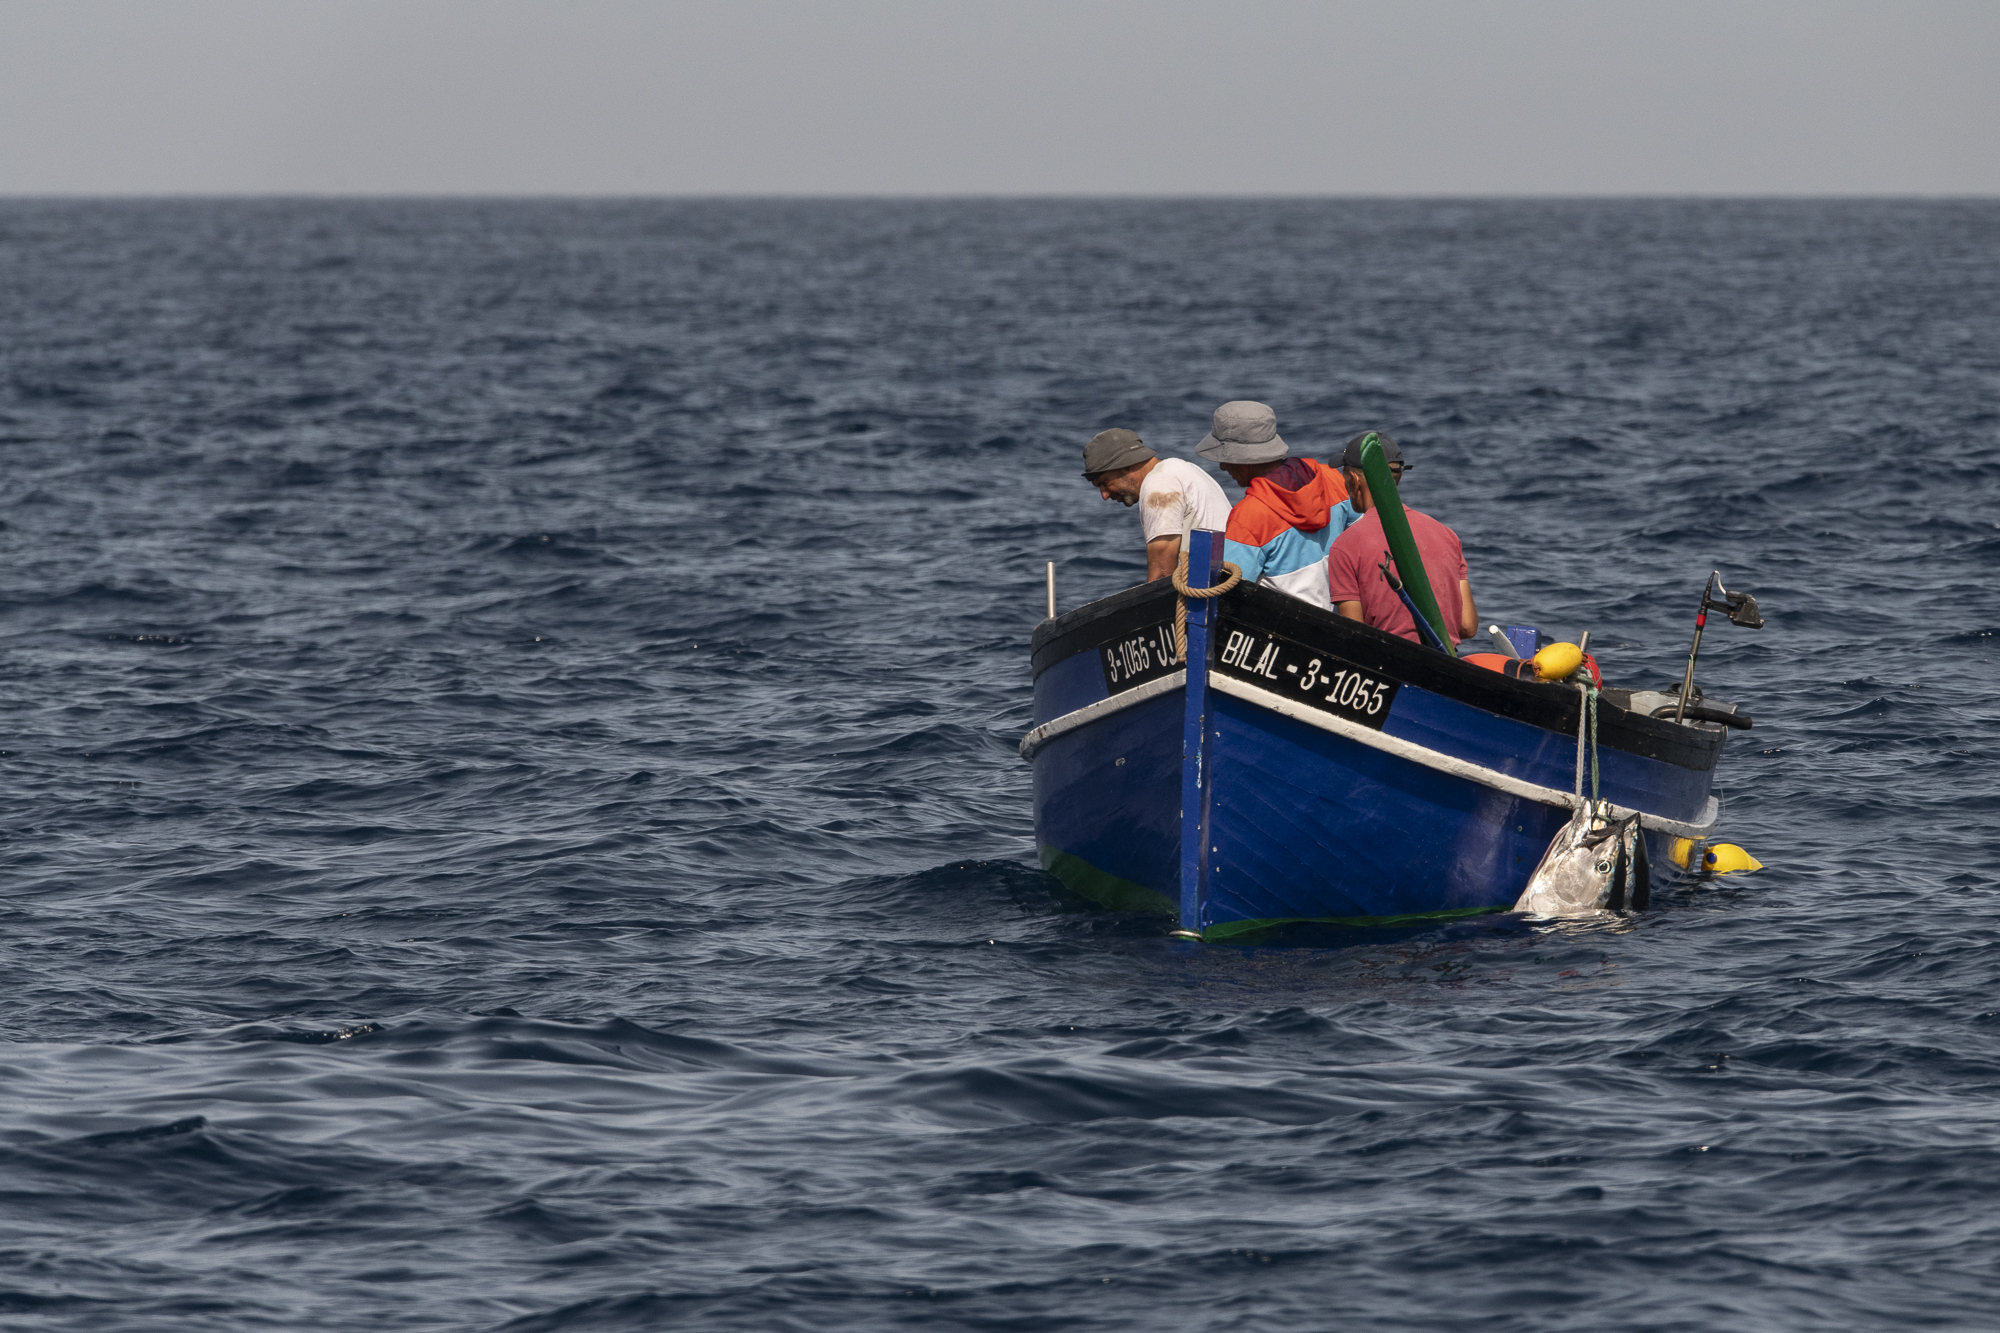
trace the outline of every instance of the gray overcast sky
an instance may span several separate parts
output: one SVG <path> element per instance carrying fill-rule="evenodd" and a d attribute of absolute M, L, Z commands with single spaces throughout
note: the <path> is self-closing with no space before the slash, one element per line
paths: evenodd
<path fill-rule="evenodd" d="M 729 0 L 725 3 L 596 0 L 0 0 L 0 193 L 999 194 L 2000 193 L 2000 0 L 1657 0 L 1401 0 L 1391 3 L 1152 0 Z"/>

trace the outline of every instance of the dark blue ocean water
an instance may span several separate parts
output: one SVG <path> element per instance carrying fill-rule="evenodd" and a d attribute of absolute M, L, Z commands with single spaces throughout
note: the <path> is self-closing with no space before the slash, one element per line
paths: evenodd
<path fill-rule="evenodd" d="M 9 1329 L 1811 1329 L 1991 1327 L 2000 1293 L 2000 505 L 2000 203 L 1889 202 L 0 203 L 0 666 L 0 1321 Z M 1700 683 L 1756 715 L 1718 769 L 1725 831 L 1769 868 L 1680 890 L 1621 926 L 1502 927 L 1244 950 L 1173 943 L 1163 920 L 1098 912 L 1035 869 L 1023 731 L 1045 559 L 1067 608 L 1136 580 L 1139 525 L 1076 477 L 1082 440 L 1116 423 L 1184 455 L 1218 401 L 1265 399 L 1297 449 L 1323 454 L 1360 428 L 1389 429 L 1416 463 L 1405 497 L 1459 529 L 1486 617 L 1592 636 L 1614 683 L 1674 679 L 1707 571 L 1758 593 L 1768 628 L 1711 630 Z"/>

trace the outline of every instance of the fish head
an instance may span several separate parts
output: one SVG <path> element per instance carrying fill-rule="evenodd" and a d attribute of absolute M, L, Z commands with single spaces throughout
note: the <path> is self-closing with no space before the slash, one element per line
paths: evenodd
<path fill-rule="evenodd" d="M 1636 815 L 1620 821 L 1608 818 L 1601 809 L 1584 809 L 1558 834 L 1513 909 L 1543 917 L 1581 916 L 1606 909 L 1630 856 L 1629 842 L 1638 837 Z"/>

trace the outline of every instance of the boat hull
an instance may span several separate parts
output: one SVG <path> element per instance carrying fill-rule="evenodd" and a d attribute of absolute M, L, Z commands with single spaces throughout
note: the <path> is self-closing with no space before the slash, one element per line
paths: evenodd
<path fill-rule="evenodd" d="M 1194 671 L 1164 659 L 1158 625 L 1171 620 L 1174 596 L 1164 580 L 1075 611 L 1036 634 L 1036 725 L 1021 747 L 1033 766 L 1036 828 L 1042 863 L 1074 890 L 1119 909 L 1176 912 L 1183 928 L 1216 939 L 1286 921 L 1382 922 L 1505 911 L 1519 898 L 1548 844 L 1572 813 L 1580 694 L 1570 687 L 1511 681 L 1264 589 L 1243 587 L 1196 611 L 1188 642 Z M 1645 815 L 1650 852 L 1661 866 L 1670 837 L 1698 835 L 1715 817 L 1709 788 L 1722 730 L 1641 719 L 1604 704 L 1598 748 L 1602 796 Z"/>

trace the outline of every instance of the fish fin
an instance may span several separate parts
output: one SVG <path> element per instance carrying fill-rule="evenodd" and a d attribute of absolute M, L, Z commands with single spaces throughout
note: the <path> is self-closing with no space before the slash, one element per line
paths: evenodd
<path fill-rule="evenodd" d="M 1634 882 L 1632 892 L 1632 904 L 1635 911 L 1646 911 L 1650 905 L 1650 866 L 1643 825 L 1635 825 L 1635 849 Z"/>
<path fill-rule="evenodd" d="M 1625 909 L 1628 865 L 1625 839 L 1621 832 L 1616 839 L 1616 853 L 1606 905 L 1609 910 L 1621 912 Z"/>

